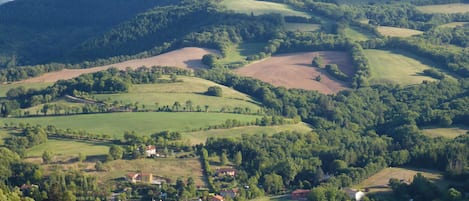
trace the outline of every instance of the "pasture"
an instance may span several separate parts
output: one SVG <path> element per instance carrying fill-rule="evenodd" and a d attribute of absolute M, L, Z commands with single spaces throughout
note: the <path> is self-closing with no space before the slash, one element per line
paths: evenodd
<path fill-rule="evenodd" d="M 4 144 L 5 137 L 6 138 L 10 136 L 10 135 L 8 131 L 3 129 L 0 129 L 0 146 Z"/>
<path fill-rule="evenodd" d="M 216 50 L 192 47 L 186 47 L 159 55 L 151 57 L 140 59 L 129 60 L 124 62 L 102 66 L 84 69 L 64 69 L 60 71 L 54 72 L 46 73 L 40 76 L 28 79 L 21 81 L 21 83 L 52 83 L 57 81 L 61 79 L 71 79 L 79 76 L 82 74 L 91 73 L 101 71 L 107 69 L 111 67 L 115 67 L 119 69 L 124 69 L 128 67 L 135 68 L 143 66 L 151 67 L 152 66 L 171 66 L 183 68 L 188 69 L 198 69 L 207 67 L 201 62 L 203 55 L 208 54 L 220 54 Z"/>
<path fill-rule="evenodd" d="M 469 127 L 461 126 L 452 126 L 454 127 L 442 128 L 423 128 L 422 131 L 424 135 L 434 138 L 437 137 L 442 137 L 446 138 L 453 139 L 461 135 L 463 135 L 469 132 Z"/>
<path fill-rule="evenodd" d="M 6 94 L 10 89 L 18 87 L 24 87 L 27 89 L 38 89 L 45 88 L 48 86 L 52 85 L 52 83 L 37 83 L 33 84 L 23 83 L 12 83 L 8 84 L 0 84 L 0 98 L 2 97 L 6 97 Z"/>
<path fill-rule="evenodd" d="M 328 51 L 321 51 L 319 52 L 310 52 L 296 53 L 277 55 L 235 70 L 234 72 L 239 75 L 253 77 L 269 83 L 275 86 L 282 86 L 288 88 L 296 88 L 310 90 L 316 90 L 321 93 L 330 94 L 336 93 L 349 87 L 348 83 L 336 80 L 323 69 L 311 66 L 311 62 L 314 57 L 318 55 L 324 58 L 324 64 L 337 64 L 341 70 L 348 75 L 353 75 L 354 69 L 351 63 L 351 57 L 346 52 Z M 318 76 L 322 77 L 320 81 L 314 80 Z"/>
<path fill-rule="evenodd" d="M 183 82 L 150 84 L 132 85 L 128 93 L 118 94 L 98 94 L 94 95 L 97 100 L 105 100 L 118 101 L 124 103 L 133 103 L 137 102 L 144 105 L 146 109 L 156 109 L 157 106 L 160 107 L 167 105 L 171 107 L 177 100 L 184 108 L 186 101 L 191 100 L 194 110 L 195 110 L 197 106 L 201 107 L 204 112 L 205 110 L 205 105 L 209 106 L 208 111 L 219 111 L 223 108 L 229 107 L 232 108 L 236 107 L 247 108 L 254 113 L 261 109 L 255 101 L 245 94 L 239 92 L 230 88 L 220 85 L 210 81 L 194 77 L 178 77 L 183 80 Z M 209 86 L 218 86 L 222 88 L 223 96 L 221 97 L 208 96 L 204 94 Z"/>
<path fill-rule="evenodd" d="M 377 28 L 379 32 L 380 33 L 384 36 L 397 37 L 408 37 L 423 34 L 423 32 L 418 30 L 402 28 L 385 26 L 379 26 Z"/>
<path fill-rule="evenodd" d="M 220 129 L 204 131 L 188 132 L 183 134 L 183 139 L 188 139 L 191 144 L 196 144 L 205 143 L 207 138 L 211 137 L 218 138 L 233 138 L 240 137 L 245 134 L 247 135 L 262 134 L 273 134 L 286 131 L 294 131 L 302 133 L 310 132 L 312 129 L 308 125 L 303 123 L 288 125 L 266 126 L 250 126 L 234 128 L 226 129 Z"/>
<path fill-rule="evenodd" d="M 370 193 L 381 192 L 388 192 L 392 190 L 388 185 L 389 179 L 394 178 L 408 182 L 412 182 L 413 178 L 417 173 L 421 173 L 425 177 L 435 184 L 440 187 L 447 187 L 448 182 L 444 180 L 443 175 L 441 172 L 419 169 L 404 168 L 390 167 L 391 168 L 386 168 L 382 170 L 368 178 L 364 180 L 360 183 L 352 187 L 358 189 L 363 189 L 368 188 Z"/>
<path fill-rule="evenodd" d="M 466 26 L 468 23 L 469 25 L 469 22 L 453 22 L 445 24 L 439 26 L 439 27 L 444 28 L 452 28 Z"/>
<path fill-rule="evenodd" d="M 99 180 L 103 181 L 107 181 L 111 180 L 125 177 L 127 173 L 136 172 L 152 173 L 155 176 L 159 176 L 171 179 L 174 184 L 178 178 L 183 178 L 185 182 L 189 176 L 194 179 L 196 185 L 205 186 L 201 165 L 199 159 L 197 158 L 180 159 L 174 158 L 158 158 L 156 159 L 148 159 L 124 160 L 117 160 L 106 163 L 107 171 L 105 172 L 96 172 L 90 173 L 95 175 Z"/>
<path fill-rule="evenodd" d="M 228 119 L 236 119 L 242 122 L 251 122 L 260 116 L 235 114 L 229 113 L 216 113 L 194 112 L 123 112 L 121 113 L 89 114 L 84 115 L 62 116 L 33 117 L 29 118 L 13 118 L 5 119 L 4 122 L 21 123 L 19 122 L 28 123 L 34 125 L 53 125 L 58 128 L 65 129 L 69 128 L 73 130 L 86 131 L 90 133 L 103 134 L 107 134 L 118 139 L 122 138 L 125 131 L 134 131 L 139 135 L 148 135 L 160 131 L 166 130 L 184 132 L 206 128 L 211 125 L 219 125 L 223 123 Z"/>
<path fill-rule="evenodd" d="M 288 31 L 294 31 L 309 32 L 313 32 L 318 30 L 321 29 L 321 25 L 317 24 L 299 23 L 285 23 L 285 30 Z"/>
<path fill-rule="evenodd" d="M 216 61 L 218 65 L 231 65 L 236 64 L 243 65 L 246 61 L 246 57 L 261 52 L 264 48 L 266 44 L 264 43 L 240 43 L 242 44 L 237 44 L 229 45 L 225 50 L 225 57 L 222 58 Z"/>
<path fill-rule="evenodd" d="M 373 84 L 385 82 L 407 85 L 412 84 L 416 84 L 420 83 L 425 80 L 434 81 L 435 79 L 420 74 L 426 69 L 433 68 L 428 64 L 432 64 L 430 62 L 412 55 L 399 52 L 395 52 L 386 50 L 370 50 L 365 50 L 365 54 L 369 61 L 371 72 L 370 83 Z"/>
<path fill-rule="evenodd" d="M 373 34 L 364 32 L 364 31 L 357 29 L 359 28 L 351 27 L 346 27 L 344 31 L 346 37 L 356 41 L 365 41 L 375 37 Z"/>
<path fill-rule="evenodd" d="M 275 13 L 280 14 L 286 16 L 292 16 L 311 17 L 307 13 L 299 11 L 293 9 L 289 6 L 284 4 L 264 1 L 246 0 L 224 0 L 220 3 L 228 9 L 236 12 L 248 14 L 260 15 L 264 14 Z"/>
<path fill-rule="evenodd" d="M 427 13 L 449 13 L 447 14 L 456 13 L 462 13 L 469 12 L 469 4 L 465 3 L 453 3 L 449 4 L 430 5 L 422 6 L 418 6 L 417 9 L 422 12 Z"/>
<path fill-rule="evenodd" d="M 281 195 L 279 196 L 269 196 L 261 197 L 250 200 L 251 201 L 294 201 L 292 200 L 290 195 Z"/>
<path fill-rule="evenodd" d="M 87 156 L 104 155 L 109 152 L 109 147 L 107 144 L 101 143 L 82 142 L 74 140 L 67 140 L 63 139 L 57 140 L 53 139 L 49 139 L 46 143 L 34 146 L 26 151 L 26 155 L 29 157 L 40 157 L 44 151 L 48 151 L 53 152 L 54 156 L 65 157 L 77 157 L 79 152 Z"/>

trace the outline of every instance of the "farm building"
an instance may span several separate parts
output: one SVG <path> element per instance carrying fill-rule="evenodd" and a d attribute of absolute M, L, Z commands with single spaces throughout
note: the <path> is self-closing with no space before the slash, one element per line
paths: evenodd
<path fill-rule="evenodd" d="M 226 197 L 234 198 L 239 193 L 239 189 L 235 188 L 235 189 L 226 190 L 225 188 L 225 190 L 221 190 L 220 193 L 221 196 Z"/>
<path fill-rule="evenodd" d="M 145 151 L 147 157 L 152 157 L 156 155 L 157 154 L 156 151 L 156 146 L 150 145 L 148 146 L 146 146 Z"/>
<path fill-rule="evenodd" d="M 236 174 L 236 169 L 232 168 L 217 168 L 216 171 L 216 175 L 219 176 L 230 176 L 234 177 Z"/>
<path fill-rule="evenodd" d="M 162 177 L 156 176 L 150 173 L 128 173 L 126 177 L 127 181 L 128 181 L 132 183 L 140 183 L 157 184 L 159 185 L 163 183 L 168 183 L 168 180 Z"/>
<path fill-rule="evenodd" d="M 353 200 L 357 201 L 361 201 L 365 195 L 365 193 L 359 190 L 357 190 L 349 188 L 345 188 L 344 190 L 347 195 Z"/>

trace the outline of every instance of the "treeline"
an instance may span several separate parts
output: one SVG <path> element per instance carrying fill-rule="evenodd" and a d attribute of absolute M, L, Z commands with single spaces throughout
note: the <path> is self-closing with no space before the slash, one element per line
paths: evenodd
<path fill-rule="evenodd" d="M 423 37 L 427 41 L 433 44 L 437 45 L 441 45 L 450 44 L 459 46 L 465 48 L 469 47 L 469 26 L 457 26 L 459 27 L 451 28 L 438 28 L 430 30 L 425 33 L 424 33 Z"/>
<path fill-rule="evenodd" d="M 48 136 L 45 130 L 39 126 L 35 126 L 31 127 L 27 127 L 22 129 L 21 133 L 18 134 L 6 139 L 5 141 L 5 145 L 6 147 L 22 156 L 24 156 L 26 149 L 30 148 L 37 145 L 47 142 Z"/>

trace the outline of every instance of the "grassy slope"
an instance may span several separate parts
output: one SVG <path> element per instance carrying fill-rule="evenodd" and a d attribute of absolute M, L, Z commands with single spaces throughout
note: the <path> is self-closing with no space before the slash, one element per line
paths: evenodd
<path fill-rule="evenodd" d="M 419 35 L 423 33 L 422 31 L 411 29 L 401 28 L 385 26 L 380 26 L 376 29 L 384 36 L 397 37 L 408 37 L 416 35 Z"/>
<path fill-rule="evenodd" d="M 246 61 L 246 57 L 261 52 L 264 48 L 266 44 L 264 43 L 242 43 L 238 45 L 231 45 L 227 48 L 225 53 L 225 57 L 217 61 L 219 65 L 225 65 L 243 62 Z"/>
<path fill-rule="evenodd" d="M 10 135 L 6 130 L 2 129 L 0 129 L 0 146 L 4 144 L 4 139 L 10 136 Z"/>
<path fill-rule="evenodd" d="M 207 113 L 201 112 L 197 113 L 181 112 L 137 112 L 133 113 L 128 112 L 124 113 L 92 114 L 85 115 L 65 116 L 36 117 L 34 118 L 13 118 L 5 119 L 4 122 L 23 122 L 32 124 L 49 125 L 54 125 L 58 128 L 64 129 L 69 128 L 76 130 L 83 130 L 94 133 L 104 134 L 108 134 L 117 138 L 122 137 L 125 131 L 135 131 L 139 135 L 147 135 L 159 131 L 167 130 L 176 131 L 189 131 L 195 129 L 204 128 L 210 125 L 218 125 L 224 123 L 228 119 L 236 119 L 245 122 L 253 121 L 259 116 L 221 113 Z"/>
<path fill-rule="evenodd" d="M 55 140 L 50 139 L 46 143 L 39 145 L 35 146 L 32 148 L 27 150 L 27 156 L 33 157 L 37 157 L 42 155 L 45 150 L 49 151 L 58 156 L 77 156 L 80 152 L 88 156 L 91 155 L 103 155 L 108 153 L 109 148 L 106 144 L 98 143 L 81 142 L 72 140 Z"/>
<path fill-rule="evenodd" d="M 253 112 L 257 112 L 260 108 L 255 101 L 246 95 L 230 88 L 217 84 L 213 82 L 193 77 L 180 77 L 185 82 L 160 84 L 155 84 L 133 85 L 129 91 L 129 93 L 119 94 L 109 94 L 95 95 L 96 98 L 100 100 L 105 100 L 109 98 L 113 101 L 121 101 L 124 103 L 132 103 L 139 102 L 140 105 L 144 104 L 147 109 L 155 109 L 157 102 L 159 107 L 167 105 L 172 106 L 175 101 L 179 101 L 182 106 L 185 106 L 186 101 L 191 100 L 194 108 L 198 105 L 204 110 L 206 105 L 209 106 L 208 111 L 218 111 L 223 107 L 228 106 L 232 108 L 237 107 L 248 108 Z M 223 97 L 217 97 L 202 95 L 211 86 L 218 86 L 222 87 Z"/>
<path fill-rule="evenodd" d="M 455 127 L 443 128 L 423 128 L 422 131 L 424 134 L 430 137 L 441 137 L 450 138 L 452 139 L 465 134 L 469 131 L 469 127 L 459 126 L 453 126 Z"/>
<path fill-rule="evenodd" d="M 371 69 L 371 83 L 389 82 L 407 85 L 408 84 L 416 84 L 420 83 L 424 80 L 435 80 L 432 78 L 420 75 L 423 70 L 431 68 L 429 65 L 425 64 L 420 61 L 413 58 L 409 57 L 404 54 L 396 53 L 390 51 L 380 50 L 365 50 L 365 53 L 369 61 Z"/>
<path fill-rule="evenodd" d="M 417 9 L 423 12 L 430 13 L 460 13 L 469 12 L 469 4 L 459 3 L 453 3 L 451 4 L 432 5 L 422 6 L 417 7 Z"/>
<path fill-rule="evenodd" d="M 413 180 L 413 176 L 420 173 L 431 181 L 435 183 L 437 186 L 445 188 L 448 183 L 444 179 L 442 173 L 434 171 L 417 169 L 399 168 L 394 167 L 390 168 L 386 168 L 380 171 L 367 179 L 356 185 L 352 188 L 360 189 L 369 188 L 371 192 L 386 192 L 392 190 L 386 185 L 389 183 L 389 179 L 393 178 L 400 179 L 411 182 Z"/>
<path fill-rule="evenodd" d="M 51 83 L 36 83 L 32 84 L 24 83 L 14 83 L 10 84 L 0 84 L 0 97 L 5 97 L 7 92 L 11 89 L 14 88 L 22 86 L 26 88 L 27 89 L 31 88 L 36 89 L 44 88 L 51 85 Z"/>
<path fill-rule="evenodd" d="M 373 35 L 368 33 L 364 33 L 360 31 L 356 28 L 352 27 L 349 27 L 345 29 L 345 33 L 346 37 L 347 37 L 353 40 L 358 41 L 365 41 L 370 39 L 374 37 Z"/>
<path fill-rule="evenodd" d="M 285 30 L 288 31 L 296 31 L 309 32 L 313 32 L 318 30 L 322 27 L 318 24 L 314 24 L 302 23 L 286 23 L 285 26 Z"/>
<path fill-rule="evenodd" d="M 286 16 L 295 16 L 310 17 L 307 13 L 299 11 L 294 10 L 288 6 L 283 4 L 263 1 L 247 0 L 223 0 L 221 4 L 225 6 L 230 10 L 233 10 L 241 13 L 258 15 L 272 13 L 277 13 Z"/>
<path fill-rule="evenodd" d="M 205 143 L 206 139 L 210 137 L 221 138 L 232 138 L 239 137 L 244 134 L 252 135 L 255 134 L 273 134 L 285 131 L 293 131 L 302 132 L 302 133 L 311 131 L 310 127 L 303 123 L 299 123 L 301 124 L 291 125 L 269 126 L 264 127 L 256 126 L 251 126 L 235 128 L 227 129 L 219 129 L 215 130 L 203 131 L 190 132 L 183 134 L 183 138 L 187 139 L 193 144 Z"/>
<path fill-rule="evenodd" d="M 445 24 L 439 26 L 439 27 L 446 28 L 451 28 L 460 27 L 464 26 L 469 23 L 469 22 L 453 22 Z"/>

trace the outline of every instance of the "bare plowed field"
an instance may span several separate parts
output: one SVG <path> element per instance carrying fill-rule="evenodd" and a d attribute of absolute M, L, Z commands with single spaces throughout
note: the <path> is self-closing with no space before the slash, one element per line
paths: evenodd
<path fill-rule="evenodd" d="M 84 69 L 64 69 L 60 71 L 43 74 L 43 75 L 22 81 L 22 83 L 34 83 L 51 82 L 55 82 L 62 79 L 71 79 L 79 76 L 82 74 L 91 73 L 101 71 L 107 69 L 111 67 L 115 67 L 120 69 L 124 69 L 128 67 L 135 68 L 143 66 L 151 67 L 152 66 L 173 66 L 183 68 L 192 69 L 203 68 L 206 66 L 201 63 L 201 59 L 205 54 L 214 53 L 218 53 L 217 51 L 209 49 L 200 48 L 192 47 L 188 47 L 166 53 L 160 55 L 142 59 L 136 59 L 114 64 L 96 67 Z"/>
<path fill-rule="evenodd" d="M 327 74 L 326 70 L 316 67 L 312 67 L 311 62 L 314 57 L 318 55 L 323 56 L 325 64 L 337 64 L 342 72 L 346 73 L 347 75 L 352 76 L 354 72 L 350 56 L 346 52 L 328 51 L 321 51 L 319 52 L 296 53 L 288 54 L 278 55 L 249 65 L 236 70 L 235 71 L 237 74 L 256 78 L 269 83 L 275 86 L 282 86 L 288 88 L 296 88 L 310 90 L 316 90 L 321 93 L 330 94 L 336 93 L 349 87 L 349 83 L 340 81 Z M 316 82 L 315 78 L 321 75 L 321 80 Z"/>

